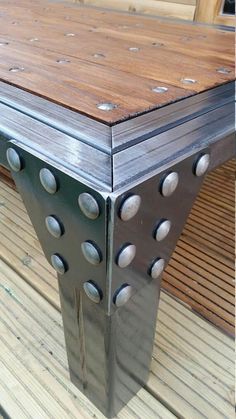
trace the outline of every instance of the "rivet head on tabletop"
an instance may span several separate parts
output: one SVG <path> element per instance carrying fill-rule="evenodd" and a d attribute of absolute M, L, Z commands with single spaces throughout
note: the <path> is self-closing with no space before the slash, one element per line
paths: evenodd
<path fill-rule="evenodd" d="M 69 59 L 61 58 L 55 61 L 58 62 L 56 63 L 63 64 L 70 63 L 70 60 Z"/>
<path fill-rule="evenodd" d="M 61 275 L 62 275 L 66 272 L 67 268 L 65 263 L 61 256 L 57 255 L 58 254 L 53 254 L 51 257 L 51 263 L 54 269 Z"/>
<path fill-rule="evenodd" d="M 90 300 L 97 304 L 102 300 L 103 296 L 101 289 L 92 281 L 88 281 L 83 284 L 84 291 L 85 293 Z"/>
<path fill-rule="evenodd" d="M 194 174 L 198 177 L 202 176 L 207 172 L 210 162 L 210 158 L 209 154 L 205 154 L 200 157 L 199 158 L 196 163 L 194 169 Z"/>
<path fill-rule="evenodd" d="M 163 86 L 156 86 L 158 87 L 152 88 L 152 91 L 155 93 L 164 93 L 168 91 L 168 88 Z"/>
<path fill-rule="evenodd" d="M 95 243 L 88 241 L 86 241 L 81 244 L 81 249 L 84 256 L 87 261 L 93 265 L 97 265 L 101 263 L 102 257 L 101 252 L 97 245 Z"/>
<path fill-rule="evenodd" d="M 45 168 L 43 168 L 42 170 L 41 168 L 39 175 L 40 181 L 44 189 L 50 194 L 55 194 L 57 191 L 58 187 L 56 179 L 54 175 L 49 169 Z"/>
<path fill-rule="evenodd" d="M 135 257 L 136 253 L 136 246 L 131 244 L 127 244 L 122 248 L 118 254 L 117 259 L 117 264 L 120 268 L 124 268 L 131 264 L 131 263 Z"/>
<path fill-rule="evenodd" d="M 15 66 L 10 68 L 9 67 L 9 71 L 14 73 L 19 72 L 23 72 L 24 71 L 24 67 L 19 66 Z"/>
<path fill-rule="evenodd" d="M 97 108 L 100 110 L 105 111 L 111 111 L 117 108 L 118 106 L 116 104 L 110 103 L 99 103 L 101 104 L 97 104 Z"/>
<path fill-rule="evenodd" d="M 184 84 L 196 84 L 197 82 L 197 80 L 189 78 L 185 78 L 181 79 L 181 82 Z"/>
<path fill-rule="evenodd" d="M 179 181 L 179 177 L 178 173 L 174 172 L 171 172 L 165 177 L 161 185 L 161 193 L 164 197 L 168 197 L 172 195 L 176 189 L 178 185 Z"/>
<path fill-rule="evenodd" d="M 9 42 L 4 41 L 0 41 L 0 46 L 5 46 L 9 45 Z"/>
<path fill-rule="evenodd" d="M 125 200 L 122 204 L 119 211 L 119 215 L 122 221 L 127 221 L 131 219 L 137 214 L 141 204 L 141 197 L 138 195 L 132 195 L 125 199 Z"/>
<path fill-rule="evenodd" d="M 39 40 L 37 37 L 35 37 L 28 40 L 31 42 L 35 42 Z"/>
<path fill-rule="evenodd" d="M 115 293 L 113 299 L 114 304 L 118 307 L 120 307 L 127 303 L 130 298 L 132 294 L 132 288 L 130 285 L 126 284 L 123 284 Z"/>
<path fill-rule="evenodd" d="M 96 200 L 93 196 L 88 193 L 81 193 L 78 199 L 78 203 L 81 210 L 87 218 L 94 220 L 98 218 L 100 214 L 100 209 L 98 204 Z"/>
<path fill-rule="evenodd" d="M 232 72 L 231 70 L 224 67 L 221 67 L 216 70 L 218 73 L 224 74 L 228 74 Z"/>
<path fill-rule="evenodd" d="M 105 58 L 105 55 L 101 53 L 96 53 L 92 55 L 94 56 L 92 57 L 97 58 Z"/>
<path fill-rule="evenodd" d="M 48 231 L 53 237 L 57 238 L 57 239 L 61 237 L 63 233 L 63 228 L 60 222 L 53 216 L 47 216 L 45 220 L 45 224 Z"/>
<path fill-rule="evenodd" d="M 150 275 L 153 279 L 157 279 L 162 273 L 164 271 L 165 263 L 164 259 L 157 259 L 152 265 L 150 271 Z"/>
<path fill-rule="evenodd" d="M 136 52 L 140 51 L 140 48 L 136 47 L 131 47 L 127 49 L 132 52 Z"/>
<path fill-rule="evenodd" d="M 158 225 L 155 231 L 154 236 L 155 240 L 159 242 L 165 239 L 169 233 L 171 228 L 171 221 L 169 220 L 162 220 Z"/>
<path fill-rule="evenodd" d="M 16 150 L 12 148 L 8 148 L 7 152 L 6 154 L 8 163 L 11 168 L 14 172 L 18 172 L 22 170 L 22 163 L 21 159 L 19 155 L 16 151 Z"/>
<path fill-rule="evenodd" d="M 74 37 L 75 35 L 75 33 L 65 33 L 64 35 L 67 37 Z"/>

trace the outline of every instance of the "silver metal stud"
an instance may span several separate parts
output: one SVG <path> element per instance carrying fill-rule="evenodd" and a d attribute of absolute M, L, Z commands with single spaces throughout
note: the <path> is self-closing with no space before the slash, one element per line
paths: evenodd
<path fill-rule="evenodd" d="M 116 104 L 110 103 L 101 103 L 97 105 L 97 107 L 99 110 L 106 111 L 111 111 L 117 108 L 118 106 Z"/>
<path fill-rule="evenodd" d="M 207 172 L 210 162 L 210 158 L 209 154 L 204 154 L 198 159 L 194 168 L 194 174 L 198 177 L 202 176 Z"/>
<path fill-rule="evenodd" d="M 129 49 L 128 47 L 129 51 L 134 52 L 136 52 L 140 51 L 140 48 L 136 47 L 130 47 Z"/>
<path fill-rule="evenodd" d="M 63 275 L 66 271 L 67 270 L 66 265 L 63 259 L 58 255 L 57 254 L 53 254 L 51 257 L 51 263 L 54 269 L 61 275 Z"/>
<path fill-rule="evenodd" d="M 45 220 L 45 224 L 48 231 L 53 237 L 57 238 L 57 239 L 61 237 L 63 233 L 63 230 L 60 222 L 53 216 L 47 216 Z"/>
<path fill-rule="evenodd" d="M 153 264 L 151 267 L 150 271 L 150 275 L 153 279 L 157 279 L 162 273 L 164 271 L 165 263 L 164 259 L 157 259 Z"/>
<path fill-rule="evenodd" d="M 56 61 L 56 62 L 60 64 L 63 64 L 70 63 L 70 60 L 69 59 L 61 58 Z"/>
<path fill-rule="evenodd" d="M 92 57 L 97 58 L 105 58 L 105 55 L 101 53 L 96 53 L 92 55 L 94 56 Z"/>
<path fill-rule="evenodd" d="M 174 172 L 172 172 L 166 176 L 162 183 L 161 188 L 161 193 L 164 197 L 168 197 L 172 195 L 176 189 L 178 185 L 179 181 L 179 177 L 178 173 Z"/>
<path fill-rule="evenodd" d="M 28 40 L 31 42 L 35 42 L 39 40 L 37 37 L 35 37 Z"/>
<path fill-rule="evenodd" d="M 102 292 L 96 284 L 92 281 L 88 281 L 84 283 L 83 287 L 86 294 L 88 298 L 92 301 L 97 304 L 102 300 Z"/>
<path fill-rule="evenodd" d="M 24 71 L 24 67 L 17 66 L 9 68 L 9 71 L 14 73 L 19 72 L 23 72 Z"/>
<path fill-rule="evenodd" d="M 9 45 L 9 42 L 4 41 L 0 41 L 0 46 L 5 46 Z"/>
<path fill-rule="evenodd" d="M 41 183 L 44 189 L 50 194 L 55 194 L 57 191 L 58 187 L 56 179 L 54 175 L 49 169 L 45 168 L 41 169 L 39 174 L 40 180 Z"/>
<path fill-rule="evenodd" d="M 21 159 L 19 155 L 16 151 L 16 150 L 12 148 L 8 148 L 7 152 L 6 154 L 8 163 L 11 168 L 14 172 L 18 172 L 22 170 L 22 163 Z"/>
<path fill-rule="evenodd" d="M 88 241 L 86 241 L 81 244 L 81 249 L 84 256 L 87 261 L 93 265 L 97 265 L 101 263 L 102 257 L 101 252 L 97 245 L 92 242 Z"/>
<path fill-rule="evenodd" d="M 184 84 L 196 84 L 197 82 L 197 80 L 189 78 L 185 78 L 181 79 L 181 82 Z"/>
<path fill-rule="evenodd" d="M 155 93 L 164 93 L 168 91 L 168 88 L 163 86 L 158 86 L 154 88 L 151 90 Z"/>
<path fill-rule="evenodd" d="M 98 204 L 96 200 L 93 196 L 88 193 L 81 193 L 78 199 L 78 203 L 81 210 L 87 218 L 94 220 L 98 218 L 100 214 L 100 209 Z"/>
<path fill-rule="evenodd" d="M 64 35 L 67 37 L 74 37 L 75 35 L 75 33 L 65 33 Z"/>
<path fill-rule="evenodd" d="M 132 288 L 130 285 L 126 284 L 125 284 L 117 290 L 113 298 L 113 300 L 114 304 L 118 307 L 120 307 L 127 303 L 130 298 L 132 294 Z"/>
<path fill-rule="evenodd" d="M 171 221 L 169 220 L 162 220 L 158 225 L 155 231 L 154 238 L 155 236 L 155 240 L 159 242 L 165 239 L 169 233 L 171 228 Z"/>
<path fill-rule="evenodd" d="M 224 67 L 221 67 L 216 70 L 218 73 L 225 74 L 229 74 L 233 71 L 229 69 Z"/>
<path fill-rule="evenodd" d="M 127 244 L 122 248 L 117 257 L 117 264 L 120 268 L 124 268 L 131 264 L 131 263 L 135 257 L 136 253 L 136 246 L 131 244 Z"/>
<path fill-rule="evenodd" d="M 140 207 L 141 203 L 141 197 L 138 195 L 131 195 L 130 197 L 126 198 L 124 202 L 122 204 L 119 213 L 120 218 L 124 221 L 127 221 L 133 218 L 137 213 Z"/>

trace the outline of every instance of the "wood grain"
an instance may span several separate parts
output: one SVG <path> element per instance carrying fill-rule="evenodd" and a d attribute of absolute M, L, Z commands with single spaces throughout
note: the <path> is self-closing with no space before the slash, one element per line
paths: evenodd
<path fill-rule="evenodd" d="M 110 12 L 66 3 L 25 0 L 14 1 L 0 0 L 1 11 L 0 20 L 0 80 L 14 85 L 108 124 L 112 124 L 146 112 L 225 83 L 234 79 L 234 37 L 232 33 L 212 28 L 116 12 Z M 113 111 L 105 112 L 97 108 L 98 104 L 110 102 L 117 106 Z M 159 86 L 169 89 L 163 93 L 155 93 L 152 89 Z M 216 71 L 221 67 L 229 68 L 229 73 L 225 75 Z M 192 84 L 183 84 L 183 78 L 197 80 Z M 8 71 L 15 68 L 22 68 L 21 72 Z"/>

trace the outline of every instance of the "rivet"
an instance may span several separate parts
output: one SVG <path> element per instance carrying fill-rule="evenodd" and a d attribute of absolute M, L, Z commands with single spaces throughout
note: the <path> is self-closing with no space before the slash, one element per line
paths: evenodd
<path fill-rule="evenodd" d="M 120 307 L 127 303 L 130 298 L 132 294 L 132 288 L 130 285 L 126 284 L 123 284 L 115 293 L 113 299 L 114 304 L 118 307 Z"/>
<path fill-rule="evenodd" d="M 164 259 L 157 259 L 152 265 L 150 271 L 150 275 L 153 279 L 157 279 L 162 273 L 164 269 L 165 265 L 165 263 Z"/>
<path fill-rule="evenodd" d="M 216 70 L 218 73 L 224 74 L 228 74 L 232 72 L 231 70 L 224 67 L 221 67 Z"/>
<path fill-rule="evenodd" d="M 110 111 L 116 109 L 118 106 L 116 104 L 110 103 L 99 103 L 101 104 L 97 104 L 97 108 L 103 111 Z"/>
<path fill-rule="evenodd" d="M 94 56 L 92 57 L 97 58 L 105 58 L 105 55 L 101 53 L 96 53 L 92 55 Z"/>
<path fill-rule="evenodd" d="M 158 87 L 152 88 L 152 91 L 155 93 L 164 93 L 168 91 L 168 88 L 163 86 L 156 86 Z"/>
<path fill-rule="evenodd" d="M 0 46 L 5 46 L 9 45 L 9 42 L 1 41 L 0 42 Z"/>
<path fill-rule="evenodd" d="M 163 43 L 157 42 L 152 42 L 152 46 L 157 47 L 162 47 L 165 45 Z"/>
<path fill-rule="evenodd" d="M 136 246 L 131 244 L 127 244 L 122 248 L 118 254 L 117 259 L 117 264 L 120 268 L 124 268 L 131 264 L 131 263 L 135 257 L 136 253 Z"/>
<path fill-rule="evenodd" d="M 86 241 L 81 244 L 81 249 L 84 256 L 86 260 L 90 263 L 94 265 L 99 265 L 102 259 L 101 251 L 100 250 L 96 244 L 90 241 Z"/>
<path fill-rule="evenodd" d="M 155 240 L 159 242 L 165 239 L 169 233 L 171 228 L 171 221 L 167 220 L 162 220 L 158 225 L 155 231 L 154 236 Z"/>
<path fill-rule="evenodd" d="M 181 82 L 184 84 L 196 84 L 197 82 L 197 80 L 189 78 L 185 78 L 181 79 Z"/>
<path fill-rule="evenodd" d="M 141 49 L 137 47 L 131 47 L 127 49 L 129 49 L 129 51 L 133 52 L 137 52 Z"/>
<path fill-rule="evenodd" d="M 58 59 L 56 62 L 60 64 L 63 64 L 70 63 L 70 60 L 69 59 L 61 58 L 62 59 Z"/>
<path fill-rule="evenodd" d="M 78 199 L 78 203 L 81 210 L 87 218 L 94 220 L 98 218 L 100 213 L 100 209 L 98 204 L 96 200 L 93 196 L 88 193 L 81 193 Z"/>
<path fill-rule="evenodd" d="M 12 67 L 8 70 L 11 72 L 15 72 L 13 73 L 18 72 L 23 72 L 24 71 L 24 67 L 20 67 L 16 66 L 14 67 Z"/>
<path fill-rule="evenodd" d="M 140 207 L 141 203 L 141 197 L 138 195 L 131 195 L 130 197 L 126 198 L 124 202 L 123 202 L 119 211 L 119 215 L 120 217 L 123 221 L 127 221 L 133 218 L 137 213 Z"/>
<path fill-rule="evenodd" d="M 46 191 L 51 194 L 55 194 L 57 191 L 58 187 L 56 179 L 52 172 L 48 169 L 47 168 L 43 168 L 42 170 L 41 168 L 39 175 L 41 184 Z"/>
<path fill-rule="evenodd" d="M 92 281 L 88 281 L 84 283 L 83 287 L 86 294 L 88 298 L 92 301 L 97 304 L 102 300 L 103 296 L 101 289 Z"/>
<path fill-rule="evenodd" d="M 66 265 L 64 261 L 61 256 L 57 255 L 58 254 L 53 254 L 51 257 L 51 263 L 53 267 L 59 274 L 63 275 L 66 271 L 67 270 Z"/>
<path fill-rule="evenodd" d="M 174 172 L 171 172 L 165 177 L 161 185 L 161 193 L 164 197 L 168 197 L 173 194 L 177 187 L 179 182 L 179 177 L 178 173 Z"/>
<path fill-rule="evenodd" d="M 64 36 L 69 37 L 74 37 L 75 35 L 75 33 L 65 33 Z"/>
<path fill-rule="evenodd" d="M 8 148 L 6 155 L 7 156 L 7 160 L 9 165 L 13 171 L 18 172 L 22 170 L 22 163 L 21 159 L 19 155 L 16 151 L 16 150 L 12 148 Z"/>
<path fill-rule="evenodd" d="M 198 177 L 199 177 L 205 174 L 209 166 L 210 162 L 210 158 L 209 154 L 205 154 L 200 157 L 199 158 L 196 163 L 194 169 L 194 174 Z"/>
<path fill-rule="evenodd" d="M 63 233 L 63 229 L 61 223 L 53 216 L 47 216 L 45 220 L 45 224 L 48 231 L 52 236 L 56 238 L 60 238 L 61 237 Z"/>
<path fill-rule="evenodd" d="M 31 42 L 35 42 L 39 40 L 37 37 L 35 37 L 28 40 Z"/>

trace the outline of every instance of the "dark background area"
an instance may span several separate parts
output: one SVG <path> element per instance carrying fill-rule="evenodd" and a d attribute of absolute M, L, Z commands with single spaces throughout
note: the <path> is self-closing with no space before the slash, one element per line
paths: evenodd
<path fill-rule="evenodd" d="M 223 13 L 226 14 L 235 14 L 235 0 L 225 0 L 224 8 L 223 9 Z"/>

